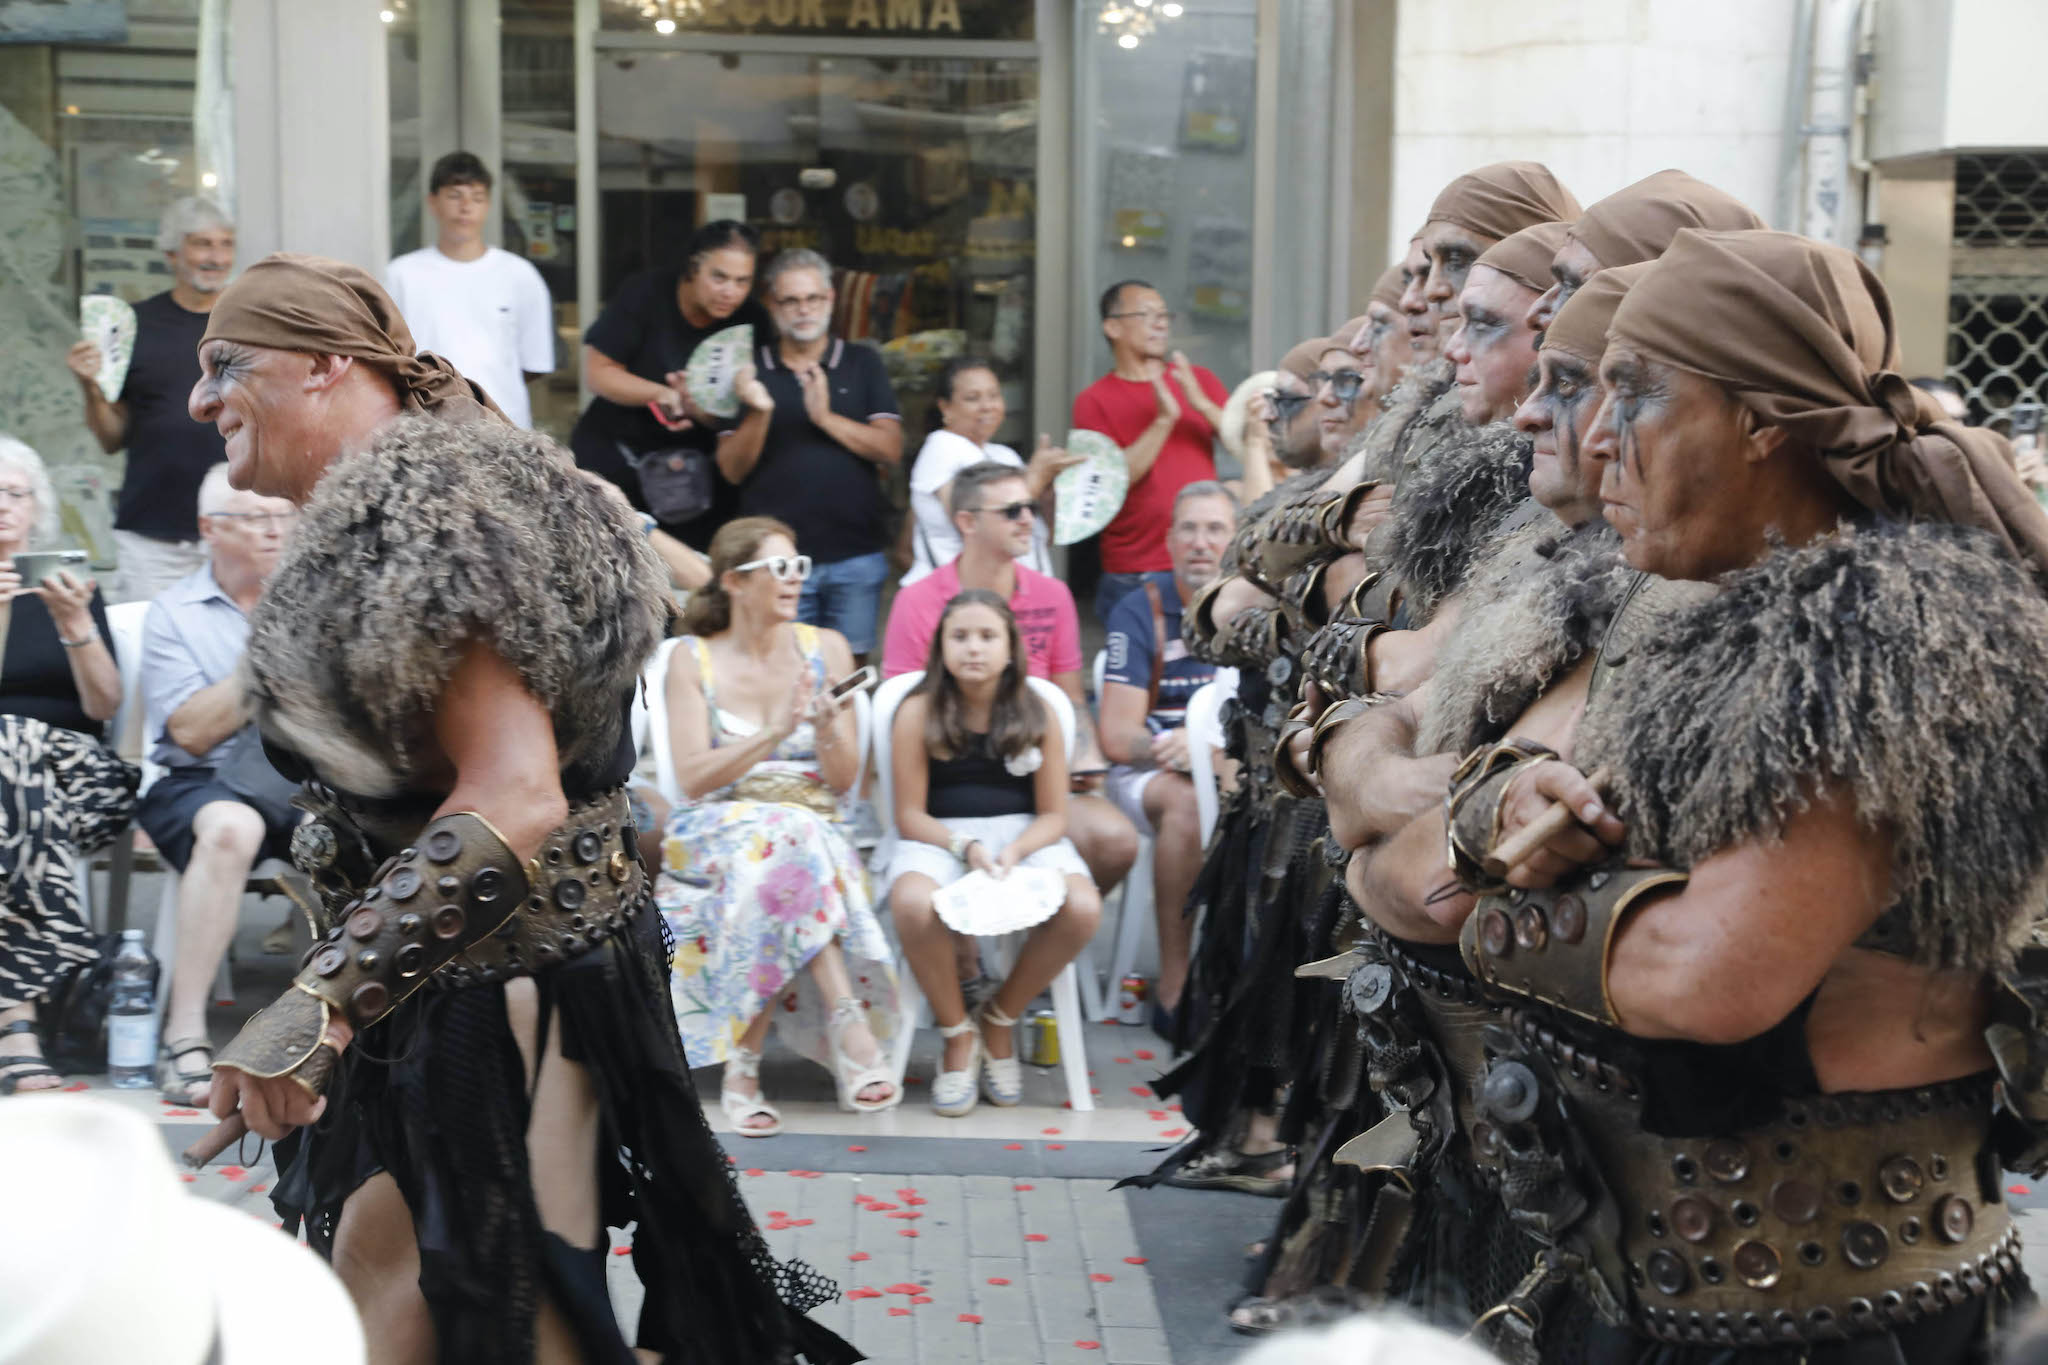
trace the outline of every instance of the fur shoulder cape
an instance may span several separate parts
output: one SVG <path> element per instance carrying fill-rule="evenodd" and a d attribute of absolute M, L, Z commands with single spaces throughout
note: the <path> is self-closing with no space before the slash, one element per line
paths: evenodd
<path fill-rule="evenodd" d="M 1722 593 L 1668 617 L 1661 632 L 1639 643 L 1589 707 L 1573 749 L 1578 767 L 1612 763 L 1632 853 L 1687 868 L 1737 841 L 1774 838 L 1820 783 L 1851 796 L 1862 821 L 1892 839 L 1896 915 L 1915 960 L 1934 967 L 1991 970 L 2001 964 L 2048 891 L 2048 603 L 1988 537 L 1944 525 L 1881 525 L 1770 553 L 1761 563 L 1725 578 Z"/>
<path fill-rule="evenodd" d="M 1479 744 L 1497 741 L 1546 689 L 1597 645 L 1632 579 L 1615 534 L 1600 518 L 1573 530 L 1546 514 L 1544 520 L 1498 537 L 1472 570 L 1461 616 L 1439 655 L 1414 749 L 1417 755 L 1466 752 Z"/>
<path fill-rule="evenodd" d="M 420 417 L 397 420 L 379 431 L 367 450 L 344 455 L 329 468 L 305 507 L 294 538 L 252 618 L 247 663 L 265 732 L 303 757 L 328 783 L 365 796 L 390 796 L 416 787 L 432 743 L 433 711 L 467 644 L 483 640 L 517 670 L 529 691 L 551 711 L 563 771 L 600 768 L 617 745 L 624 699 L 666 628 L 670 609 L 665 577 L 644 539 L 604 494 L 577 475 L 566 452 L 546 437 L 495 423 L 455 423 Z"/>
<path fill-rule="evenodd" d="M 1529 439 L 1504 422 L 1471 428 L 1460 417 L 1437 428 L 1428 444 L 1412 437 L 1386 522 L 1378 529 L 1380 553 L 1373 558 L 1401 581 L 1411 617 L 1419 624 L 1428 620 L 1445 598 L 1463 586 L 1470 569 L 1509 514 L 1528 498 Z M 1443 400 L 1457 405 L 1456 393 Z"/>

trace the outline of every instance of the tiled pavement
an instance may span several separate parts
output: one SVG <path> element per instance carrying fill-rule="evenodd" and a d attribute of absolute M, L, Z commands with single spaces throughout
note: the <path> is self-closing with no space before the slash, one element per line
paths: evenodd
<path fill-rule="evenodd" d="M 1027 1103 L 1009 1111 L 984 1106 L 966 1120 L 941 1120 L 922 1101 L 937 1046 L 929 1032 L 918 1041 L 906 1104 L 886 1116 L 839 1113 L 823 1070 L 772 1049 L 764 1071 L 769 1094 L 784 1110 L 787 1132 L 766 1141 L 731 1137 L 713 1101 L 708 1114 L 735 1162 L 739 1186 L 776 1255 L 801 1257 L 838 1282 L 844 1297 L 815 1311 L 879 1362 L 925 1365 L 1091 1362 L 1121 1365 L 1225 1365 L 1247 1344 L 1227 1333 L 1221 1314 L 1239 1294 L 1245 1244 L 1266 1234 L 1278 1205 L 1248 1196 L 1109 1189 L 1116 1178 L 1147 1169 L 1181 1131 L 1181 1115 L 1136 1092 L 1163 1067 L 1164 1049 L 1145 1031 L 1106 1025 L 1087 1029 L 1098 1109 L 1090 1114 L 1067 1111 L 1058 1073 L 1027 1068 Z M 215 1013 L 218 1039 L 284 984 L 290 959 L 262 957 L 257 944 L 281 913 L 275 900 L 245 913 L 236 978 L 241 1004 Z M 267 1220 L 273 1167 L 252 1141 L 246 1169 L 233 1153 L 189 1180 L 196 1195 L 229 1202 Z M 2027 1238 L 2026 1263 L 2037 1286 L 2048 1280 L 2048 1189 L 2012 1179 L 2007 1187 Z M 165 1106 L 154 1091 L 114 1092 L 97 1077 L 84 1085 L 157 1119 L 174 1151 L 209 1128 L 210 1117 Z M 629 1322 L 642 1293 L 627 1256 L 610 1260 L 615 1303 Z M 144 927 L 157 889 L 142 878 L 135 901 Z M 717 1073 L 703 1072 L 698 1084 L 714 1094 Z"/>

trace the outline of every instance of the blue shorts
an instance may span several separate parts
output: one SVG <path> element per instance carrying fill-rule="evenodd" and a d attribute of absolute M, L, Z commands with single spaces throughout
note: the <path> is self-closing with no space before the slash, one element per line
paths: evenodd
<path fill-rule="evenodd" d="M 148 834 L 163 859 L 182 874 L 188 865 L 195 843 L 193 823 L 199 810 L 207 804 L 222 801 L 249 804 L 234 790 L 215 779 L 215 768 L 189 766 L 169 768 L 143 792 L 136 805 L 134 822 Z M 294 811 L 291 821 L 279 823 L 265 817 L 266 836 L 255 860 L 256 864 L 270 858 L 289 859 L 290 840 L 300 817 Z"/>
<path fill-rule="evenodd" d="M 879 600 L 890 569 L 885 554 L 877 552 L 839 561 L 815 564 L 803 587 L 798 619 L 805 623 L 838 631 L 847 639 L 852 653 L 859 657 L 876 649 Z"/>

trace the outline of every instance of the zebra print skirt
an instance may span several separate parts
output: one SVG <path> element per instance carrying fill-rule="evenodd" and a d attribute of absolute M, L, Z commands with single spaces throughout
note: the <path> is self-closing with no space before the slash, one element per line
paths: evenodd
<path fill-rule="evenodd" d="M 39 1002 L 72 966 L 97 960 L 98 949 L 85 917 L 71 860 L 104 846 L 130 823 L 140 773 L 93 737 L 22 716 L 0 715 L 0 1009 Z"/>

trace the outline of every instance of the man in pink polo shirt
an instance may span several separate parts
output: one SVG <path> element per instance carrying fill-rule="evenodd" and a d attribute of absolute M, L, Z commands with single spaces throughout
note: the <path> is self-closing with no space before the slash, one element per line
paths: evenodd
<path fill-rule="evenodd" d="M 979 588 L 995 592 L 1009 603 L 1025 644 L 1029 674 L 1054 682 L 1072 700 L 1080 735 L 1074 764 L 1075 794 L 1069 803 L 1068 835 L 1105 894 L 1126 876 L 1137 854 L 1138 836 L 1129 819 L 1096 790 L 1108 765 L 1098 745 L 1084 690 L 1078 614 L 1066 584 L 1019 565 L 1014 557 L 1030 549 L 1035 508 L 1021 469 L 987 461 L 960 471 L 953 479 L 949 507 L 962 538 L 959 556 L 896 594 L 884 636 L 883 670 L 886 677 L 925 668 L 935 628 L 946 604 L 963 589 Z"/>

